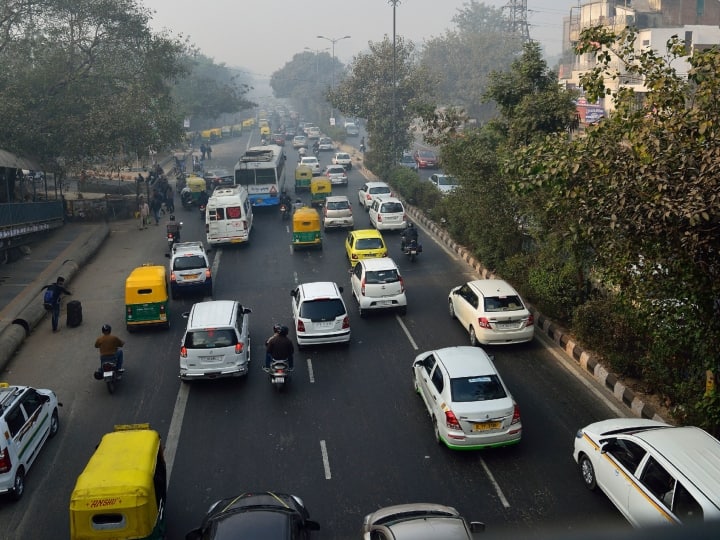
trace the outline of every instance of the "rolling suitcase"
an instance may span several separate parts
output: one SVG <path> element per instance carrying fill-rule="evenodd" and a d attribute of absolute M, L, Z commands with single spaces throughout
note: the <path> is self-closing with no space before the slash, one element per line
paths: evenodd
<path fill-rule="evenodd" d="M 67 327 L 75 327 L 79 326 L 82 322 L 82 309 L 81 302 L 77 300 L 74 300 L 67 303 Z"/>

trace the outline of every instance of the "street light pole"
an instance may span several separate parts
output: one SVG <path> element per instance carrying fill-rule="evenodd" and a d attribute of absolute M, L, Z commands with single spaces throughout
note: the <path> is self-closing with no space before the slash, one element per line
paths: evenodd
<path fill-rule="evenodd" d="M 335 44 L 339 41 L 351 38 L 351 36 L 349 35 L 337 38 L 330 38 L 322 35 L 318 35 L 317 38 L 326 40 L 331 42 L 332 46 L 332 61 L 331 84 L 331 90 L 334 90 L 335 78 Z M 331 109 L 331 116 L 334 120 L 334 109 Z"/>
<path fill-rule="evenodd" d="M 392 96 L 392 156 L 393 162 L 397 158 L 396 151 L 396 133 L 397 117 L 396 94 L 397 83 L 396 62 L 397 55 L 396 42 L 396 8 L 400 1 L 401 0 L 387 0 L 393 6 L 393 78 L 392 85 L 393 83 Z"/>
<path fill-rule="evenodd" d="M 316 57 L 316 75 L 320 74 L 319 73 L 319 53 L 326 51 L 331 49 L 327 47 L 323 49 L 313 49 L 309 47 L 304 47 L 304 50 L 309 50 L 307 51 L 315 52 L 314 53 Z"/>

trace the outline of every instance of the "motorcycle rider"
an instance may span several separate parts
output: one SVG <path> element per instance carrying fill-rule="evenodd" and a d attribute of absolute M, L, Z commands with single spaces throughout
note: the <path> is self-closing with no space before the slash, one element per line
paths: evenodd
<path fill-rule="evenodd" d="M 274 334 L 266 342 L 266 352 L 265 369 L 269 370 L 272 360 L 287 360 L 289 371 L 294 370 L 294 347 L 293 342 L 287 337 L 289 329 L 285 326 L 276 325 L 273 326 Z"/>
<path fill-rule="evenodd" d="M 362 137 L 361 139 L 359 148 L 361 153 L 364 153 L 365 151 L 365 137 Z"/>
<path fill-rule="evenodd" d="M 181 225 L 175 219 L 175 217 L 172 213 L 169 217 L 169 221 L 166 226 L 167 232 L 168 235 L 172 234 L 174 239 L 174 243 L 180 242 L 180 235 Z"/>
<path fill-rule="evenodd" d="M 111 334 L 111 326 L 108 324 L 104 324 L 101 329 L 102 335 L 95 340 L 95 347 L 100 350 L 101 370 L 103 359 L 108 360 L 108 357 L 113 357 L 116 364 L 116 370 L 118 373 L 122 373 L 123 359 L 123 350 L 121 349 L 124 345 L 123 341 L 117 337 Z"/>
<path fill-rule="evenodd" d="M 280 195 L 279 203 L 281 207 L 284 205 L 286 209 L 287 212 L 289 213 L 292 207 L 292 200 L 285 189 L 284 188 L 281 192 L 281 197 Z"/>
<path fill-rule="evenodd" d="M 305 147 L 300 147 L 298 150 L 298 157 L 299 155 L 298 161 L 301 161 L 302 157 L 306 156 L 307 151 Z"/>
<path fill-rule="evenodd" d="M 412 222 L 408 222 L 406 227 L 401 234 L 401 248 L 404 252 L 406 245 L 407 245 L 414 241 L 417 246 L 418 239 L 418 234 L 417 230 Z"/>
<path fill-rule="evenodd" d="M 320 151 L 319 142 L 317 139 L 313 145 L 312 149 L 315 156 L 318 156 Z"/>

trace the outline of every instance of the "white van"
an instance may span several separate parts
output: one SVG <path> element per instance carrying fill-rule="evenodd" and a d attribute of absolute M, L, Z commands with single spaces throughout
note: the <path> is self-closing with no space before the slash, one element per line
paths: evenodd
<path fill-rule="evenodd" d="M 242 185 L 216 189 L 208 201 L 206 208 L 206 228 L 207 242 L 212 245 L 228 243 L 240 243 L 249 241 L 249 237 L 253 221 L 252 206 L 246 189 Z"/>
<path fill-rule="evenodd" d="M 590 489 L 600 488 L 631 524 L 636 527 L 716 521 L 720 520 L 720 442 L 705 431 L 692 426 L 676 427 L 654 420 L 630 418 L 619 418 L 596 422 L 581 429 L 576 434 L 573 457 L 578 464 L 583 482 Z"/>

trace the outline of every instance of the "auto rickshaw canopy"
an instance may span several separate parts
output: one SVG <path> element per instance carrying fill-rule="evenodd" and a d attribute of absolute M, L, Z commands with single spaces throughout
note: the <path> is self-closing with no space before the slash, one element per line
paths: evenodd
<path fill-rule="evenodd" d="M 135 268 L 127 278 L 125 285 L 125 304 L 131 304 L 153 302 L 167 301 L 167 272 L 165 266 L 147 264 L 139 267 Z"/>
<path fill-rule="evenodd" d="M 205 179 L 199 176 L 193 175 L 186 177 L 186 186 L 190 191 L 194 193 L 198 193 L 206 190 L 207 185 Z"/>

